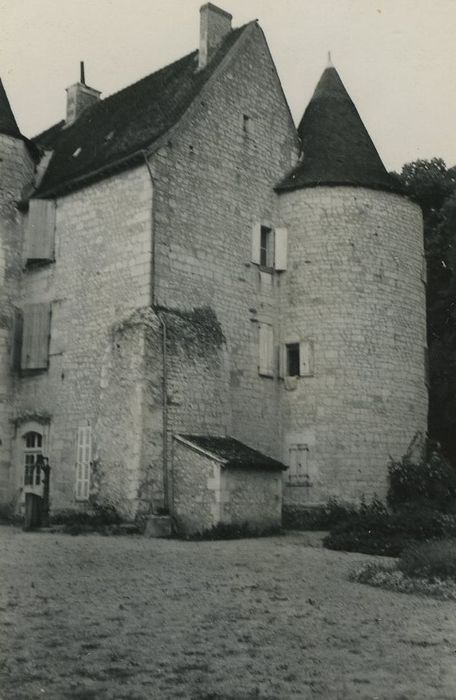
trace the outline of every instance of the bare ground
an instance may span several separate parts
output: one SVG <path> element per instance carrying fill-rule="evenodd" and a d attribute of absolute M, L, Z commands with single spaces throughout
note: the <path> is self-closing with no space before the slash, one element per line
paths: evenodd
<path fill-rule="evenodd" d="M 0 527 L 0 697 L 4 700 L 77 700 L 136 700 L 188 698 L 198 700 L 229 700 L 300 698 L 413 700 L 456 697 L 456 604 L 379 590 L 347 581 L 348 570 L 369 558 L 307 547 L 304 535 L 235 541 L 194 543 L 146 539 L 139 537 L 72 536 L 40 533 L 26 534 L 15 528 Z"/>

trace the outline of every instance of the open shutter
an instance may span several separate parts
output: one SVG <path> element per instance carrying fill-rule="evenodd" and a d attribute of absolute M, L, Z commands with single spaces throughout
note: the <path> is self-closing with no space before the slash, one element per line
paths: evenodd
<path fill-rule="evenodd" d="M 55 227 L 55 202 L 50 200 L 40 200 L 30 200 L 26 235 L 25 256 L 27 261 L 35 261 L 54 260 Z"/>
<path fill-rule="evenodd" d="M 287 256 L 288 236 L 288 232 L 287 228 L 275 228 L 275 269 L 278 271 L 285 271 L 287 268 Z"/>
<path fill-rule="evenodd" d="M 278 357 L 278 376 L 283 379 L 286 375 L 286 344 L 281 344 L 279 348 Z"/>
<path fill-rule="evenodd" d="M 23 317 L 22 310 L 17 308 L 14 310 L 12 340 L 11 349 L 11 366 L 14 371 L 19 371 L 21 367 L 21 352 L 23 328 Z"/>
<path fill-rule="evenodd" d="M 23 310 L 23 326 L 21 360 L 21 368 L 26 370 L 39 369 L 46 369 L 48 365 L 49 337 L 50 333 L 50 319 L 51 307 L 49 303 L 43 303 L 39 304 L 30 304 L 25 306 Z"/>
<path fill-rule="evenodd" d="M 313 376 L 313 342 L 307 340 L 301 342 L 299 350 L 300 352 L 300 376 Z"/>
<path fill-rule="evenodd" d="M 260 259 L 261 237 L 261 222 L 254 222 L 252 229 L 252 242 L 251 261 L 256 264 L 260 264 Z"/>
<path fill-rule="evenodd" d="M 88 500 L 90 488 L 90 479 L 92 443 L 91 426 L 78 427 L 77 457 L 76 468 L 76 500 Z"/>

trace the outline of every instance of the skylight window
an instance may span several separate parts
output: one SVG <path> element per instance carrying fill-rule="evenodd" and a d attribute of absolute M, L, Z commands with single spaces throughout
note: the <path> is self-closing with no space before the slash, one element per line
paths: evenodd
<path fill-rule="evenodd" d="M 107 142 L 111 141 L 114 135 L 114 130 L 111 130 L 105 137 L 105 142 Z"/>
<path fill-rule="evenodd" d="M 74 152 L 72 155 L 72 157 L 77 158 L 80 154 L 82 150 L 81 146 L 80 148 L 79 146 Z"/>

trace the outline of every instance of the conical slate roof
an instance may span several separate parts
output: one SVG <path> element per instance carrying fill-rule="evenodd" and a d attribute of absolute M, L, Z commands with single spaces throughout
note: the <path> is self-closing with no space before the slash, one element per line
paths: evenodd
<path fill-rule="evenodd" d="M 0 78 L 0 133 L 15 137 L 21 138 L 21 134 L 17 124 L 2 82 Z"/>
<path fill-rule="evenodd" d="M 398 185 L 387 172 L 373 143 L 358 113 L 335 68 L 331 66 L 324 71 L 297 130 L 302 143 L 303 153 L 302 159 L 293 171 L 280 182 L 276 189 L 280 191 L 325 185 L 349 185 L 394 191 L 398 191 Z"/>

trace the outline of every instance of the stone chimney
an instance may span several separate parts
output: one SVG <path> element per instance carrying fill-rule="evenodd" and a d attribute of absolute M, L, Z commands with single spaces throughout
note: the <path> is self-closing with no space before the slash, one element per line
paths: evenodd
<path fill-rule="evenodd" d="M 90 87 L 85 84 L 84 63 L 81 61 L 81 77 L 80 81 L 66 88 L 67 96 L 67 101 L 66 124 L 70 124 L 74 122 L 81 113 L 82 111 L 96 102 L 100 99 L 101 92 Z"/>
<path fill-rule="evenodd" d="M 207 65 L 227 34 L 231 31 L 231 27 L 232 15 L 209 2 L 200 8 L 200 36 L 199 59 L 198 68 L 201 69 Z"/>

